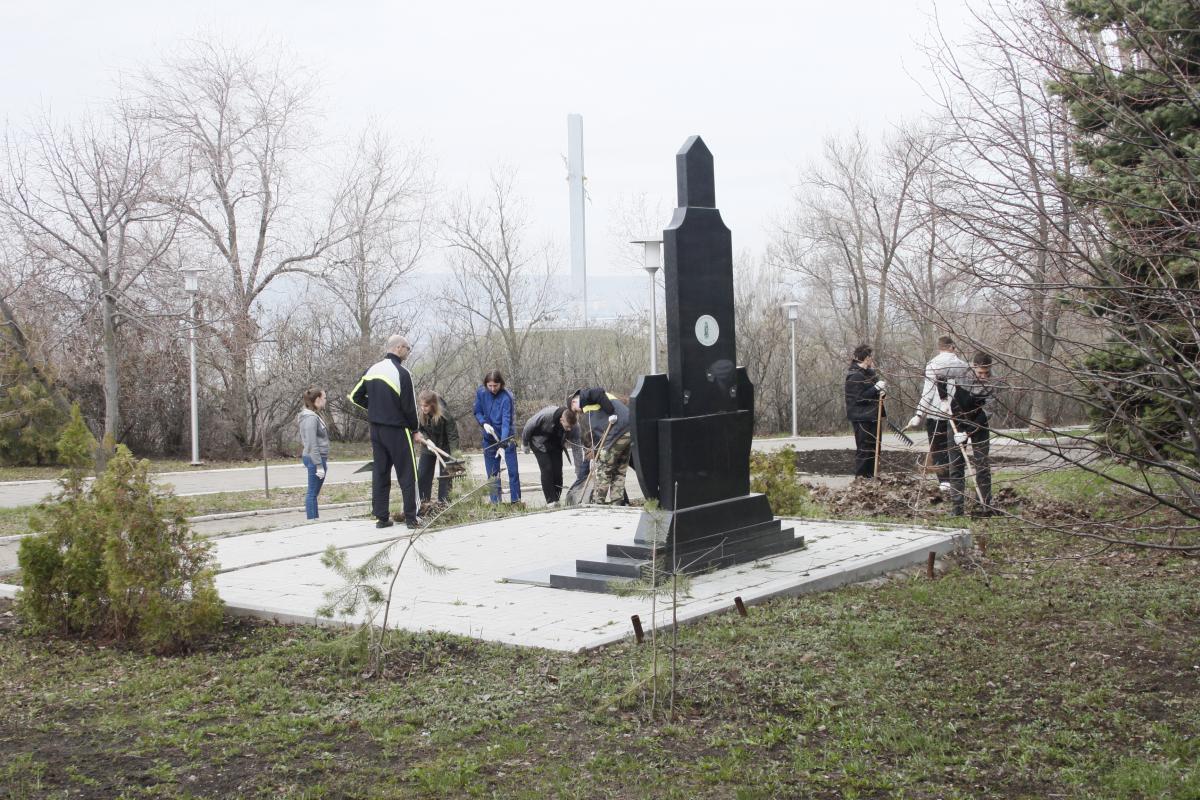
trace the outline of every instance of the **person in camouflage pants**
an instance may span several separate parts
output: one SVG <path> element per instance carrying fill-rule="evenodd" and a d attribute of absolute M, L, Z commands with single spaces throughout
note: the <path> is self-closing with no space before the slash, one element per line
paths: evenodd
<path fill-rule="evenodd" d="M 596 474 L 592 501 L 599 504 L 620 504 L 624 502 L 626 473 L 630 462 L 632 439 L 631 433 L 627 431 L 614 440 L 610 446 L 605 446 L 597 455 L 595 464 Z"/>
<path fill-rule="evenodd" d="M 590 497 L 582 497 L 580 502 L 592 502 L 600 504 L 627 504 L 625 493 L 625 476 L 631 457 L 632 435 L 629 407 L 615 395 L 600 387 L 579 389 L 569 397 L 569 407 L 580 415 L 581 442 L 589 454 L 592 469 Z"/>

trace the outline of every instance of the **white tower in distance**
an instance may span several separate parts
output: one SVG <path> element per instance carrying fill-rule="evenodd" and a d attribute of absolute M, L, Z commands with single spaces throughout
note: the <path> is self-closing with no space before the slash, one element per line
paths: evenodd
<path fill-rule="evenodd" d="M 578 309 L 576 316 L 586 328 L 588 320 L 585 231 L 585 183 L 583 152 L 583 124 L 581 114 L 568 114 L 568 175 L 570 215 L 570 242 L 572 295 Z"/>

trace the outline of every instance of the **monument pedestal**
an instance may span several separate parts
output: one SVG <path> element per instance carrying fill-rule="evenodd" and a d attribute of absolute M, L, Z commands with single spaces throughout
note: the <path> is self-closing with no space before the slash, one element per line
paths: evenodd
<path fill-rule="evenodd" d="M 761 494 L 751 494 L 678 510 L 658 509 L 641 512 L 633 542 L 607 544 L 605 560 L 577 559 L 574 574 L 550 574 L 550 583 L 553 587 L 598 592 L 610 591 L 614 584 L 649 579 L 652 571 L 664 578 L 672 572 L 694 574 L 735 565 L 803 548 L 806 540 L 773 516 L 767 498 Z M 655 555 L 659 561 L 655 570 L 650 569 Z"/>

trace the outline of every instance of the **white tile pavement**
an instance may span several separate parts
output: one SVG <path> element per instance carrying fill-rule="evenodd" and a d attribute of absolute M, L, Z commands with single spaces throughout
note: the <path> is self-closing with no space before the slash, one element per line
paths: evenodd
<path fill-rule="evenodd" d="M 603 558 L 607 543 L 632 541 L 638 511 L 618 508 L 581 508 L 534 514 L 448 529 L 425 535 L 417 546 L 430 560 L 447 568 L 444 574 L 430 574 L 411 556 L 401 569 L 389 625 L 407 630 L 448 632 L 508 644 L 571 651 L 598 647 L 631 635 L 630 618 L 635 613 L 650 627 L 650 600 L 642 598 L 568 591 L 506 581 L 506 576 L 573 563 L 576 558 Z M 944 553 L 970 544 L 967 531 L 838 521 L 784 520 L 808 541 L 806 549 L 692 578 L 690 596 L 682 599 L 678 619 L 686 621 L 732 608 L 735 595 L 750 604 L 773 597 L 829 589 L 924 561 L 930 551 Z M 338 520 L 216 539 L 219 592 L 232 612 L 289 622 L 324 622 L 314 616 L 336 578 L 319 561 L 329 543 L 348 551 L 351 563 L 361 563 L 393 536 L 406 533 L 400 526 L 378 531 L 370 520 Z M 660 602 L 659 625 L 666 625 L 670 611 Z M 12 597 L 17 587 L 0 585 L 0 597 Z"/>
<path fill-rule="evenodd" d="M 428 572 L 411 555 L 402 566 L 388 625 L 414 631 L 441 631 L 509 644 L 572 651 L 600 646 L 631 635 L 630 616 L 637 613 L 649 628 L 650 599 L 568 591 L 505 581 L 506 576 L 572 562 L 577 558 L 603 558 L 607 543 L 631 541 L 639 512 L 631 509 L 581 508 L 533 514 L 448 529 L 424 535 L 417 546 L 430 561 L 448 568 L 442 575 Z M 808 542 L 806 549 L 695 577 L 691 580 L 691 595 L 682 601 L 678 617 L 684 621 L 732 608 L 735 595 L 752 604 L 772 597 L 827 589 L 925 561 L 929 551 L 944 553 L 970 544 L 967 531 L 879 524 L 786 520 Z M 361 563 L 381 546 L 381 534 L 405 532 L 399 526 L 379 532 L 369 520 L 342 520 L 218 539 L 217 555 L 222 571 L 217 580 L 221 596 L 233 612 L 294 622 L 315 622 L 315 610 L 325 602 L 325 591 L 335 585 L 335 576 L 320 563 L 320 554 L 329 543 L 347 550 L 352 564 Z M 670 618 L 660 601 L 660 626 Z"/>

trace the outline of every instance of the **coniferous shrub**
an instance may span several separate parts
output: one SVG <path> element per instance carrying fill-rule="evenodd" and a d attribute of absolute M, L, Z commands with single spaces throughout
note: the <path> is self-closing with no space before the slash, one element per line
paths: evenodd
<path fill-rule="evenodd" d="M 31 631 L 116 639 L 159 653 L 183 649 L 219 626 L 222 610 L 215 586 L 210 543 L 196 536 L 187 524 L 179 500 L 152 483 L 147 462 L 136 460 L 125 446 L 118 446 L 106 469 L 90 488 L 86 483 L 81 465 L 71 468 L 63 475 L 59 497 L 41 507 L 31 522 L 37 533 L 23 540 L 18 555 L 24 587 L 18 598 L 19 611 Z M 91 449 L 71 423 L 60 441 L 60 451 L 87 462 Z"/>
<path fill-rule="evenodd" d="M 63 412 L 54 401 L 48 388 L 34 376 L 33 372 L 21 358 L 14 354 L 0 360 L 0 464 L 25 465 L 54 464 L 57 455 L 55 442 L 67 420 Z"/>
<path fill-rule="evenodd" d="M 750 464 L 751 474 L 751 492 L 766 494 L 774 514 L 782 516 L 805 516 L 814 513 L 808 490 L 800 481 L 796 473 L 796 450 L 789 446 L 773 452 L 752 451 Z"/>

